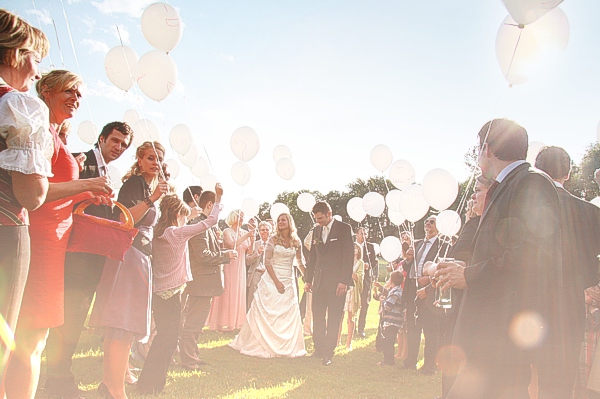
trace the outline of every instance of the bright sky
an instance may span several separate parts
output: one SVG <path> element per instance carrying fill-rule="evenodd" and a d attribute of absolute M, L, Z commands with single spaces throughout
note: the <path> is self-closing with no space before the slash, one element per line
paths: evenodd
<path fill-rule="evenodd" d="M 167 141 L 172 127 L 183 122 L 193 130 L 197 147 L 206 147 L 213 169 L 226 191 L 227 211 L 240 206 L 244 197 L 270 202 L 283 190 L 344 190 L 345 184 L 380 173 L 370 163 L 370 151 L 376 144 L 387 144 L 396 159 L 406 159 L 415 166 L 417 183 L 431 168 L 447 168 L 459 181 L 467 177 L 462 158 L 482 125 L 493 117 L 507 117 L 521 123 L 529 132 L 530 140 L 564 147 L 578 162 L 586 146 L 596 140 L 596 128 L 600 119 L 600 48 L 599 1 L 565 0 L 560 6 L 570 22 L 570 38 L 566 50 L 529 82 L 509 88 L 496 59 L 495 45 L 498 29 L 508 13 L 501 0 L 421 1 L 380 0 L 228 1 L 199 2 L 188 0 L 166 1 L 179 10 L 185 25 L 182 42 L 170 53 L 178 68 L 181 87 L 159 104 L 138 91 L 127 94 L 111 84 L 104 71 L 104 58 L 109 49 L 120 44 L 115 28 L 118 24 L 124 44 L 133 48 L 140 56 L 153 49 L 141 32 L 141 14 L 151 0 L 40 0 L 14 1 L 0 0 L 0 6 L 15 12 L 46 32 L 52 44 L 50 55 L 41 65 L 46 69 L 53 67 L 80 71 L 88 87 L 86 98 L 73 122 L 75 127 L 84 120 L 92 120 L 99 128 L 112 120 L 122 120 L 126 110 L 136 107 L 160 126 L 168 158 L 178 158 Z M 258 133 L 261 148 L 257 156 L 248 163 L 253 176 L 243 189 L 231 180 L 231 167 L 237 161 L 228 144 L 234 129 L 246 125 Z M 282 180 L 276 173 L 272 150 L 280 144 L 290 147 L 297 172 L 290 181 Z M 176 182 L 180 193 L 186 185 L 198 182 L 184 165 Z M 133 162 L 134 151 L 130 148 L 115 165 L 124 173 Z M 68 142 L 72 152 L 90 149 L 74 132 Z"/>

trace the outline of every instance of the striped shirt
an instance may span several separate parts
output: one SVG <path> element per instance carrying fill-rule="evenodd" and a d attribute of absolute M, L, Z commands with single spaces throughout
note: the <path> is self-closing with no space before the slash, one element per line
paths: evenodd
<path fill-rule="evenodd" d="M 391 325 L 401 327 L 404 321 L 403 306 L 401 302 L 402 296 L 402 290 L 400 286 L 396 286 L 389 291 L 388 295 L 383 304 L 383 328 Z"/>
<path fill-rule="evenodd" d="M 218 216 L 223 206 L 219 203 L 215 203 L 211 213 L 208 218 L 198 223 L 179 227 L 173 226 L 166 228 L 162 236 L 153 239 L 152 254 L 153 286 L 153 292 L 157 293 L 180 287 L 192 279 L 188 253 L 187 241 L 192 237 L 205 231 L 216 224 L 218 220 Z"/>

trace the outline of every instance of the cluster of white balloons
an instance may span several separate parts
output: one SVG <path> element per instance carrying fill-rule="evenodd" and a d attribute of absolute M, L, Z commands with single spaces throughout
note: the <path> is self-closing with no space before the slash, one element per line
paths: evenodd
<path fill-rule="evenodd" d="M 496 52 L 500 67 L 504 76 L 510 84 L 520 84 L 529 80 L 557 54 L 565 50 L 569 40 L 570 28 L 566 14 L 558 6 L 563 0 L 503 0 L 509 14 L 502 23 L 498 31 L 496 39 Z"/>
<path fill-rule="evenodd" d="M 457 197 L 459 189 L 458 182 L 449 172 L 443 169 L 433 169 L 424 176 L 421 185 L 415 184 L 415 169 L 408 160 L 393 160 L 392 152 L 386 145 L 380 144 L 372 149 L 370 156 L 373 166 L 382 173 L 388 170 L 389 178 L 395 188 L 389 191 L 384 198 L 381 194 L 374 192 L 369 192 L 362 198 L 354 197 L 347 204 L 347 212 L 352 219 L 360 223 L 367 215 L 378 217 L 383 213 L 387 205 L 387 215 L 390 222 L 398 226 L 402 225 L 407 220 L 413 223 L 423 218 L 431 207 L 439 211 L 437 227 L 441 235 L 452 236 L 458 232 L 461 226 L 461 219 L 457 212 L 446 209 L 454 202 Z M 381 255 L 390 262 L 398 258 L 401 253 L 401 242 L 396 236 L 388 236 L 381 243 Z"/>
<path fill-rule="evenodd" d="M 177 66 L 169 54 L 180 42 L 183 32 L 183 24 L 177 10 L 166 3 L 154 3 L 147 7 L 142 16 L 142 30 L 145 38 L 156 50 L 149 51 L 141 57 L 132 48 L 122 45 L 112 48 L 105 57 L 105 70 L 108 78 L 118 88 L 125 91 L 130 90 L 136 82 L 144 94 L 155 101 L 162 101 L 173 91 L 177 83 L 178 75 Z"/>

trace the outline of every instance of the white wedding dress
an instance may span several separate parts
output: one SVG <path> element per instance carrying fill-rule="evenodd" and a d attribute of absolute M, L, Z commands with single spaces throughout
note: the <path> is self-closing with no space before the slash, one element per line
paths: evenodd
<path fill-rule="evenodd" d="M 266 271 L 259 283 L 252 302 L 251 307 L 247 314 L 246 321 L 239 333 L 229 346 L 246 355 L 265 358 L 280 357 L 297 357 L 306 355 L 303 333 L 298 301 L 298 296 L 294 278 L 293 262 L 296 252 L 296 248 L 286 248 L 280 245 L 275 245 L 272 259 L 273 269 L 278 279 L 283 283 L 285 290 L 284 294 L 279 293 L 270 275 Z"/>

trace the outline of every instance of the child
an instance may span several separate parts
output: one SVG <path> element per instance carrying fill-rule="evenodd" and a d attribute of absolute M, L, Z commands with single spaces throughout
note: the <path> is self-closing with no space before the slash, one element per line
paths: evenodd
<path fill-rule="evenodd" d="M 351 351 L 352 349 L 352 341 L 355 328 L 355 321 L 356 317 L 359 313 L 361 302 L 361 297 L 363 289 L 364 267 L 362 246 L 355 242 L 354 245 L 354 264 L 352 278 L 353 278 L 354 286 L 348 287 L 344 309 L 347 313 L 348 334 L 347 335 L 346 350 Z M 343 317 L 340 323 L 338 338 L 338 344 L 341 344 L 341 334 L 343 321 Z"/>
<path fill-rule="evenodd" d="M 389 290 L 387 297 L 382 295 L 380 298 L 381 304 L 381 324 L 382 330 L 381 347 L 384 357 L 383 361 L 378 363 L 380 365 L 395 365 L 394 354 L 394 347 L 398 330 L 404 323 L 403 306 L 401 302 L 402 296 L 402 290 L 401 286 L 404 280 L 403 274 L 399 271 L 395 271 L 390 274 L 390 278 L 388 282 L 389 286 Z"/>
<path fill-rule="evenodd" d="M 220 184 L 215 186 L 216 200 L 209 217 L 197 223 L 186 225 L 186 218 L 192 213 L 187 205 L 175 194 L 167 195 L 163 198 L 160 207 L 161 215 L 154 232 L 152 255 L 153 286 L 152 309 L 157 332 L 154 338 L 139 378 L 137 384 L 138 391 L 143 394 L 160 393 L 165 386 L 168 368 L 173 354 L 177 346 L 181 314 L 181 295 L 186 285 L 192 278 L 189 262 L 187 243 L 192 237 L 205 231 L 217 223 L 219 213 L 222 208 L 220 202 L 223 191 Z M 197 209 L 195 209 L 192 218 L 197 217 Z"/>

